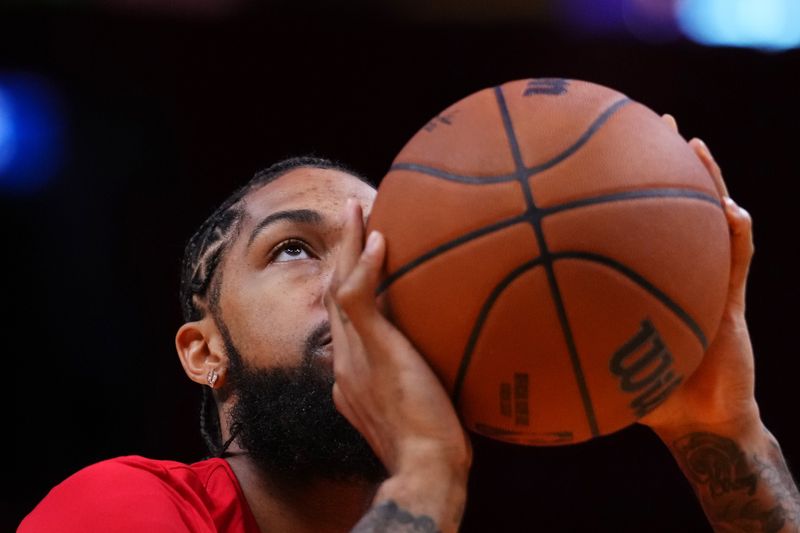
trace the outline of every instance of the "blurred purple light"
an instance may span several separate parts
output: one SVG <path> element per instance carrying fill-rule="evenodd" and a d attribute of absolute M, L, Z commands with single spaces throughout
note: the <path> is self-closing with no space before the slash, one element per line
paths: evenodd
<path fill-rule="evenodd" d="M 555 3 L 562 19 L 569 28 L 580 33 L 596 36 L 633 36 L 642 41 L 658 43 L 673 40 L 681 35 L 674 15 L 676 0 L 562 0 Z"/>
<path fill-rule="evenodd" d="M 615 34 L 625 30 L 625 23 L 623 17 L 623 5 L 627 0 L 562 0 L 555 2 L 555 6 L 567 26 L 580 32 L 591 34 Z"/>
<path fill-rule="evenodd" d="M 661 43 L 675 40 L 681 37 L 681 32 L 675 16 L 677 0 L 625 0 L 623 14 L 626 25 L 631 34 L 643 41 L 653 43 Z"/>

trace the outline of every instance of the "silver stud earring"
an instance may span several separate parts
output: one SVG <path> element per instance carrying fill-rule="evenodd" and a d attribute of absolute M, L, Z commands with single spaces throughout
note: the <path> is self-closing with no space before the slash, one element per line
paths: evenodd
<path fill-rule="evenodd" d="M 216 371 L 217 370 L 214 369 L 210 370 L 207 376 L 207 380 L 209 385 L 213 390 L 214 388 L 219 376 Z"/>

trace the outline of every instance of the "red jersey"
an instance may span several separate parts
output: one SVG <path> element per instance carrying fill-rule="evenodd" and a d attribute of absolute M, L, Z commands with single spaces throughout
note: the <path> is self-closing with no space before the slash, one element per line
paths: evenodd
<path fill-rule="evenodd" d="M 104 461 L 84 468 L 55 487 L 20 524 L 18 533 L 91 532 L 125 533 L 142 532 L 151 533 L 182 532 L 203 533 L 216 532 L 239 533 L 258 533 L 259 529 L 233 472 L 225 460 L 214 458 L 189 465 L 172 461 L 153 460 L 137 456 L 127 456 Z"/>

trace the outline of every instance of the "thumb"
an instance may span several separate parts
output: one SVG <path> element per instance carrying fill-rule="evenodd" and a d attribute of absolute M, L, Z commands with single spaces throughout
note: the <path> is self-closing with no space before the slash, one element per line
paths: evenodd
<path fill-rule="evenodd" d="M 744 306 L 746 281 L 752 256 L 754 252 L 754 247 L 752 235 L 752 220 L 748 212 L 739 206 L 729 197 L 724 197 L 725 214 L 729 224 L 731 237 L 731 266 L 729 292 L 729 298 L 735 303 Z"/>

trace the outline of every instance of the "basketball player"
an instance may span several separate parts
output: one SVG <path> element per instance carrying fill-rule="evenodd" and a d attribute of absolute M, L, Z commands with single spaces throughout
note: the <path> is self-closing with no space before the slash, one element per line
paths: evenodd
<path fill-rule="evenodd" d="M 379 233 L 363 234 L 376 191 L 360 177 L 323 159 L 286 160 L 259 174 L 208 218 L 186 248 L 181 293 L 186 322 L 178 331 L 175 344 L 187 376 L 206 388 L 201 426 L 214 458 L 191 465 L 133 457 L 117 458 L 88 467 L 56 486 L 21 524 L 22 533 L 45 531 L 192 532 L 457 531 L 462 517 L 471 458 L 470 444 L 443 386 L 406 338 L 382 315 L 374 296 L 387 243 Z M 753 357 L 744 316 L 745 283 L 752 250 L 750 216 L 727 197 L 720 172 L 702 141 L 692 140 L 692 146 L 723 191 L 732 240 L 732 269 L 729 297 L 722 324 L 699 369 L 665 404 L 642 420 L 664 440 L 694 488 L 716 531 L 799 531 L 800 497 L 775 440 L 762 424 L 754 397 Z"/>

